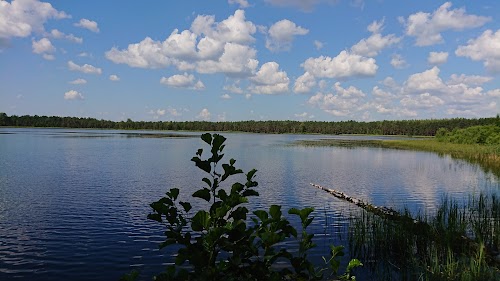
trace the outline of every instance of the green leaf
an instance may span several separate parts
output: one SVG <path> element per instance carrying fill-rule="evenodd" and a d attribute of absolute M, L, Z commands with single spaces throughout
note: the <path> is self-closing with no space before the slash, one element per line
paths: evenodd
<path fill-rule="evenodd" d="M 209 179 L 205 177 L 205 178 L 202 179 L 202 181 L 206 183 L 209 187 L 211 187 L 211 183 L 210 179 Z"/>
<path fill-rule="evenodd" d="M 221 147 L 224 142 L 225 142 L 226 138 L 221 135 L 217 134 L 214 134 L 213 137 L 212 148 L 212 152 L 213 154 L 217 154 L 218 151 L 222 151 Z"/>
<path fill-rule="evenodd" d="M 343 256 L 344 256 L 344 252 L 343 251 L 344 247 L 342 245 L 338 246 L 336 246 L 330 245 L 331 253 L 332 257 Z"/>
<path fill-rule="evenodd" d="M 205 229 L 208 230 L 210 226 L 210 222 L 211 222 L 209 213 L 203 210 L 199 211 L 198 211 L 192 219 L 192 223 L 191 226 L 194 231 L 201 231 Z"/>
<path fill-rule="evenodd" d="M 224 201 L 228 197 L 226 191 L 224 189 L 220 189 L 217 195 L 218 195 L 219 198 Z"/>
<path fill-rule="evenodd" d="M 259 196 L 259 193 L 256 191 L 252 189 L 247 189 L 243 191 L 242 196 L 248 197 L 249 196 Z"/>
<path fill-rule="evenodd" d="M 210 210 L 210 214 L 215 214 L 220 207 L 222 206 L 223 202 L 221 201 L 218 201 L 214 202 L 211 206 L 209 212 Z"/>
<path fill-rule="evenodd" d="M 281 210 L 281 206 L 277 205 L 271 205 L 269 213 L 273 219 L 277 219 L 281 218 L 282 213 Z"/>
<path fill-rule="evenodd" d="M 153 220 L 157 221 L 161 223 L 162 222 L 162 218 L 160 214 L 148 214 L 147 218 Z"/>
<path fill-rule="evenodd" d="M 211 197 L 210 192 L 210 190 L 206 188 L 203 188 L 193 193 L 192 197 L 196 197 L 201 198 L 209 202 Z"/>
<path fill-rule="evenodd" d="M 223 218 L 227 214 L 230 209 L 227 205 L 221 205 L 220 207 L 216 209 L 215 214 L 215 218 Z"/>
<path fill-rule="evenodd" d="M 300 216 L 300 210 L 296 208 L 291 208 L 290 210 L 289 208 L 288 214 L 290 214 Z"/>
<path fill-rule="evenodd" d="M 307 228 L 314 219 L 314 217 L 310 217 L 312 218 L 307 218 L 305 222 L 303 224 L 304 228 Z"/>
<path fill-rule="evenodd" d="M 190 160 L 196 163 L 195 164 L 195 165 L 204 171 L 208 173 L 212 172 L 211 171 L 211 167 L 210 162 L 205 160 L 201 160 L 197 157 L 194 157 Z"/>
<path fill-rule="evenodd" d="M 238 183 L 235 183 L 233 184 L 231 189 L 231 193 L 236 192 L 241 192 L 243 190 L 244 186 L 242 184 L 237 182 Z"/>
<path fill-rule="evenodd" d="M 179 203 L 183 208 L 186 213 L 190 211 L 192 208 L 191 204 L 188 202 L 179 202 Z"/>
<path fill-rule="evenodd" d="M 268 219 L 268 213 L 266 211 L 262 210 L 257 210 L 253 212 L 260 220 L 264 222 L 265 221 Z"/>
<path fill-rule="evenodd" d="M 232 217 L 236 220 L 246 220 L 246 214 L 248 213 L 248 209 L 245 207 L 241 207 L 241 206 L 232 212 L 231 217 Z"/>
<path fill-rule="evenodd" d="M 208 144 L 211 145 L 212 141 L 212 135 L 210 133 L 206 133 L 201 135 L 201 139 Z"/>
<path fill-rule="evenodd" d="M 256 169 L 253 169 L 247 173 L 247 181 L 251 181 L 257 171 Z"/>
<path fill-rule="evenodd" d="M 360 266 L 364 266 L 363 265 L 360 261 L 361 260 L 355 259 L 351 259 L 351 260 L 348 265 L 346 271 L 349 272 L 353 269 Z"/>
<path fill-rule="evenodd" d="M 160 204 L 164 204 L 170 206 L 174 205 L 173 201 L 169 198 L 170 197 L 171 196 L 169 192 L 166 193 L 166 194 L 168 197 L 164 197 L 162 198 L 157 202 L 156 203 Z"/>
<path fill-rule="evenodd" d="M 168 207 L 161 202 L 157 201 L 150 204 L 150 205 L 153 209 L 155 211 L 160 214 L 166 214 L 168 211 Z"/>
<path fill-rule="evenodd" d="M 301 222 L 304 224 L 306 221 L 309 215 L 314 209 L 309 207 L 307 208 L 303 208 L 305 209 L 300 210 L 300 214 L 299 215 L 301 219 Z"/>
<path fill-rule="evenodd" d="M 200 156 L 200 158 L 203 152 L 203 149 L 198 149 L 196 153 L 196 155 Z"/>
<path fill-rule="evenodd" d="M 234 159 L 230 159 L 230 165 L 233 166 L 235 164 L 236 160 Z"/>
<path fill-rule="evenodd" d="M 176 200 L 178 197 L 179 193 L 179 189 L 177 188 L 173 188 L 171 189 L 170 190 L 170 195 L 172 199 Z"/>
<path fill-rule="evenodd" d="M 293 237 L 297 237 L 298 233 L 297 235 L 297 230 L 292 226 L 290 225 L 286 227 L 286 232 L 291 234 Z"/>
<path fill-rule="evenodd" d="M 331 259 L 330 262 L 330 269 L 336 274 L 337 274 L 340 266 L 340 261 L 336 259 Z"/>

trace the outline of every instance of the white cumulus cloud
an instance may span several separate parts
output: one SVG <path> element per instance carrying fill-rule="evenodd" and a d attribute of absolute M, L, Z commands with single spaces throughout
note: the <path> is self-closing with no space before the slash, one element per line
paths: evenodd
<path fill-rule="evenodd" d="M 428 108 L 442 106 L 442 111 L 448 111 L 456 113 L 460 111 L 466 111 L 473 112 L 478 115 L 493 114 L 495 109 L 489 105 L 494 101 L 491 95 L 488 95 L 486 91 L 478 85 L 488 82 L 488 77 L 460 75 L 452 75 L 448 82 L 444 82 L 440 75 L 440 69 L 436 66 L 423 72 L 410 75 L 401 88 L 401 94 L 405 97 L 401 100 L 401 104 L 409 108 Z"/>
<path fill-rule="evenodd" d="M 231 4 L 238 4 L 240 8 L 246 8 L 250 6 L 247 0 L 228 0 L 228 3 Z"/>
<path fill-rule="evenodd" d="M 490 17 L 479 16 L 467 14 L 465 8 L 451 9 L 452 3 L 450 2 L 446 2 L 440 6 L 437 10 L 432 13 L 420 12 L 411 15 L 404 21 L 406 26 L 406 34 L 415 37 L 417 46 L 427 46 L 445 42 L 444 41 L 440 32 L 451 30 L 458 31 L 479 27 L 492 20 Z"/>
<path fill-rule="evenodd" d="M 148 111 L 148 114 L 152 115 L 153 119 L 161 119 L 159 118 L 165 116 L 174 117 L 178 117 L 182 115 L 181 110 L 176 109 L 171 107 L 169 107 L 165 109 L 152 109 Z"/>
<path fill-rule="evenodd" d="M 353 86 L 346 88 L 342 87 L 340 83 L 336 82 L 333 87 L 334 92 L 330 93 L 322 93 L 320 92 L 309 98 L 308 103 L 311 106 L 319 108 L 325 112 L 334 116 L 341 117 L 353 116 L 358 113 L 367 109 L 369 105 L 365 101 L 366 94 L 361 90 Z"/>
<path fill-rule="evenodd" d="M 275 62 L 267 62 L 261 66 L 260 70 L 252 77 L 250 79 L 253 84 L 249 89 L 252 93 L 259 94 L 273 94 L 286 92 L 288 91 L 289 79 L 286 72 L 279 70 L 279 64 Z"/>
<path fill-rule="evenodd" d="M 76 43 L 80 44 L 83 43 L 83 39 L 80 37 L 76 37 L 75 35 L 71 34 L 66 34 L 56 29 L 52 29 L 50 33 L 50 35 L 52 38 L 61 39 L 65 39 L 70 41 Z"/>
<path fill-rule="evenodd" d="M 245 12 L 244 10 L 236 10 L 235 13 L 219 23 L 215 23 L 215 17 L 210 15 L 197 16 L 191 26 L 191 31 L 198 36 L 203 35 L 221 42 L 229 42 L 241 44 L 248 44 L 254 42 L 255 38 L 252 36 L 256 31 L 256 27 L 251 21 L 246 21 Z"/>
<path fill-rule="evenodd" d="M 496 97 L 500 98 L 500 89 L 493 89 L 495 90 L 491 90 L 487 92 L 487 95 L 492 97 Z"/>
<path fill-rule="evenodd" d="M 475 61 L 483 61 L 484 66 L 489 70 L 493 72 L 500 72 L 500 29 L 495 32 L 491 30 L 487 30 L 484 32 L 477 38 L 469 40 L 465 46 L 459 46 L 455 52 L 456 55 L 459 56 L 467 57 Z"/>
<path fill-rule="evenodd" d="M 459 75 L 455 74 L 452 74 L 449 81 L 447 83 L 451 85 L 464 84 L 474 86 L 476 86 L 484 84 L 493 80 L 493 77 L 482 76 L 476 75 L 467 75 L 463 74 Z"/>
<path fill-rule="evenodd" d="M 38 54 L 51 53 L 55 52 L 55 48 L 52 44 L 50 40 L 46 38 L 43 38 L 38 41 L 33 40 L 32 43 L 32 48 L 34 53 Z"/>
<path fill-rule="evenodd" d="M 105 53 L 106 58 L 118 64 L 126 64 L 132 67 L 147 68 L 159 68 L 168 66 L 172 63 L 173 59 L 166 56 L 165 52 L 163 51 L 161 42 L 155 41 L 147 36 L 145 39 L 138 43 L 128 45 L 127 50 L 119 50 L 114 47 Z"/>
<path fill-rule="evenodd" d="M 71 17 L 64 12 L 57 11 L 50 3 L 37 1 L 38 0 L 14 0 L 10 2 L 6 1 L 0 1 L 0 38 L 25 37 L 29 36 L 34 32 L 39 33 L 43 33 L 44 29 L 44 24 L 50 19 L 62 19 Z"/>
<path fill-rule="evenodd" d="M 209 121 L 211 117 L 211 114 L 207 108 L 203 108 L 197 116 L 197 119 L 200 119 L 204 121 Z"/>
<path fill-rule="evenodd" d="M 55 60 L 55 56 L 51 54 L 44 53 L 43 55 L 42 53 L 42 57 L 46 60 Z"/>
<path fill-rule="evenodd" d="M 445 104 L 444 103 L 444 102 L 441 98 L 434 96 L 433 96 L 429 93 L 424 93 L 422 94 L 415 96 L 417 97 L 408 96 L 404 97 L 400 102 L 403 106 L 410 108 L 429 108 L 441 105 Z"/>
<path fill-rule="evenodd" d="M 90 30 L 91 31 L 97 33 L 99 33 L 100 30 L 99 30 L 97 22 L 83 18 L 79 22 L 74 24 L 75 26 Z"/>
<path fill-rule="evenodd" d="M 247 44 L 253 43 L 256 39 L 252 36 L 256 31 L 256 26 L 251 22 L 246 20 L 244 10 L 238 10 L 222 22 L 216 22 L 214 16 L 208 15 L 200 15 L 196 17 L 189 30 L 180 31 L 176 29 L 163 41 L 157 41 L 147 37 L 139 43 L 129 44 L 127 48 L 122 50 L 114 47 L 105 54 L 106 58 L 116 63 L 123 63 L 132 67 L 149 68 L 162 68 L 174 65 L 179 71 L 190 71 L 194 70 L 200 73 L 222 73 L 234 77 L 248 77 L 254 74 L 259 63 L 256 59 L 256 50 Z"/>
<path fill-rule="evenodd" d="M 409 77 L 405 83 L 405 88 L 409 91 L 413 93 L 431 91 L 436 91 L 444 89 L 446 87 L 440 76 L 439 78 L 440 69 L 435 66 L 431 69 L 427 70 L 420 73 L 416 73 L 409 76 Z"/>
<path fill-rule="evenodd" d="M 313 87 L 317 86 L 316 85 L 316 81 L 315 77 L 308 72 L 305 72 L 305 73 L 297 78 L 295 82 L 294 87 L 293 89 L 295 93 L 308 93 L 312 91 Z"/>
<path fill-rule="evenodd" d="M 268 33 L 268 37 L 266 41 L 266 48 L 273 51 L 277 51 L 290 50 L 293 41 L 295 36 L 301 35 L 305 35 L 310 31 L 302 27 L 298 26 L 293 22 L 287 19 L 283 19 L 275 23 L 269 28 Z"/>
<path fill-rule="evenodd" d="M 196 70 L 200 73 L 223 73 L 230 76 L 249 76 L 254 73 L 258 65 L 258 60 L 255 59 L 256 55 L 256 50 L 248 46 L 234 43 L 225 43 L 224 52 L 221 57 L 216 60 L 202 60 L 197 63 Z"/>
<path fill-rule="evenodd" d="M 222 88 L 226 91 L 228 91 L 235 94 L 243 94 L 243 90 L 239 85 L 239 81 L 238 79 L 235 83 L 228 85 L 226 85 Z"/>
<path fill-rule="evenodd" d="M 196 81 L 194 75 L 185 73 L 183 74 L 179 74 L 168 77 L 162 77 L 160 81 L 160 83 L 171 87 L 180 88 L 186 88 L 196 90 L 203 90 L 205 87 L 201 80 Z"/>
<path fill-rule="evenodd" d="M 361 55 L 363 56 L 372 57 L 376 56 L 384 49 L 400 42 L 401 38 L 398 37 L 393 34 L 391 34 L 384 36 L 380 35 L 383 28 L 384 20 L 378 21 L 380 22 L 375 21 L 370 24 L 367 29 L 373 34 L 369 37 L 361 40 L 357 43 L 351 48 L 352 53 Z"/>
<path fill-rule="evenodd" d="M 164 109 L 157 109 L 155 110 L 151 109 L 148 113 L 153 116 L 153 119 L 158 119 L 166 114 L 166 110 Z"/>
<path fill-rule="evenodd" d="M 337 56 L 333 58 L 326 56 L 322 56 L 315 58 L 309 58 L 301 65 L 307 73 L 308 72 L 318 78 L 346 78 L 356 76 L 374 76 L 376 73 L 378 68 L 375 59 L 365 57 L 355 54 L 350 53 L 344 50 L 340 52 Z"/>
<path fill-rule="evenodd" d="M 446 52 L 430 52 L 427 60 L 429 64 L 436 65 L 442 64 L 447 62 L 449 54 Z"/>
<path fill-rule="evenodd" d="M 86 84 L 88 82 L 85 79 L 79 78 L 77 79 L 76 79 L 72 81 L 68 82 L 68 83 L 76 85 Z"/>
<path fill-rule="evenodd" d="M 313 43 L 316 49 L 319 50 L 323 48 L 324 47 L 324 43 L 318 40 L 314 40 Z"/>
<path fill-rule="evenodd" d="M 303 113 L 294 114 L 295 117 L 299 119 L 305 120 L 306 119 L 310 119 L 314 118 L 314 115 L 310 114 L 307 112 L 301 112 Z"/>
<path fill-rule="evenodd" d="M 65 100 L 83 100 L 84 98 L 82 94 L 74 90 L 70 90 L 70 91 L 65 92 L 64 97 Z"/>
<path fill-rule="evenodd" d="M 82 66 L 76 64 L 72 61 L 68 61 L 68 68 L 72 71 L 76 71 L 88 74 L 96 74 L 100 75 L 102 73 L 102 69 L 100 68 L 98 68 L 88 64 L 85 64 Z"/>
<path fill-rule="evenodd" d="M 119 81 L 120 79 L 117 75 L 113 74 L 109 76 L 109 80 L 114 81 Z"/>
<path fill-rule="evenodd" d="M 404 58 L 399 54 L 394 54 L 391 56 L 391 60 L 390 63 L 393 67 L 397 69 L 401 69 L 407 67 L 408 65 Z"/>

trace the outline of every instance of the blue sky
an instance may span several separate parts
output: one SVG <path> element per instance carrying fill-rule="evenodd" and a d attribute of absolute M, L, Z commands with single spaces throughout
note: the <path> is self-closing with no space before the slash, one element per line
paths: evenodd
<path fill-rule="evenodd" d="M 500 112 L 500 0 L 473 1 L 321 0 L 132 1 L 70 1 L 0 0 L 0 111 L 12 115 L 48 115 L 90 117 L 114 120 L 199 120 L 222 121 L 253 120 L 323 120 L 327 121 L 356 120 L 360 121 L 465 117 L 491 117 Z"/>

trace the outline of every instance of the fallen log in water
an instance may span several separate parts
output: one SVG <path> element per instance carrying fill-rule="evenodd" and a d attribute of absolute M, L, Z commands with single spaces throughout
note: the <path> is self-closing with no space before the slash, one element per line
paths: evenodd
<path fill-rule="evenodd" d="M 420 221 L 414 220 L 406 215 L 402 215 L 397 211 L 391 208 L 385 207 L 381 207 L 370 204 L 365 202 L 360 199 L 355 198 L 348 195 L 340 191 L 328 188 L 312 183 L 309 184 L 313 186 L 327 192 L 336 197 L 354 204 L 368 211 L 377 215 L 385 217 L 385 218 L 401 220 L 402 219 L 407 220 L 411 220 L 415 223 L 421 223 Z"/>
<path fill-rule="evenodd" d="M 324 187 L 310 182 L 310 185 L 327 192 L 339 199 L 352 203 L 361 208 L 380 217 L 401 223 L 402 226 L 406 226 L 410 225 L 419 229 L 419 233 L 438 243 L 445 243 L 442 239 L 441 233 L 426 222 L 414 219 L 409 214 L 402 214 L 394 209 L 382 206 L 376 206 L 359 199 L 350 196 L 340 191 Z M 471 253 L 478 251 L 482 246 L 474 240 L 460 233 L 456 233 L 456 235 L 453 239 L 453 244 L 465 246 L 466 249 Z M 493 264 L 500 265 L 500 254 L 495 250 L 486 248 L 485 252 L 488 263 Z"/>

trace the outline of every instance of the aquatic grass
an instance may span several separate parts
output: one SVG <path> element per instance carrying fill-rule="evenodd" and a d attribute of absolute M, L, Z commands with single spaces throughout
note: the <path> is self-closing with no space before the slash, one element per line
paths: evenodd
<path fill-rule="evenodd" d="M 349 248 L 352 257 L 356 257 L 364 260 L 365 267 L 371 271 L 372 276 L 377 276 L 378 280 L 498 280 L 500 276 L 499 262 L 494 259 L 499 257 L 498 245 L 500 233 L 500 218 L 498 197 L 493 194 L 470 197 L 465 205 L 461 206 L 455 201 L 448 198 L 443 199 L 434 215 L 412 214 L 406 209 L 402 213 L 424 224 L 411 223 L 407 220 L 389 220 L 363 210 L 351 216 L 351 221 L 349 235 Z"/>
<path fill-rule="evenodd" d="M 482 241 L 488 249 L 491 249 L 496 252 L 500 252 L 500 202 L 498 197 L 494 194 L 487 196 L 481 194 L 477 197 L 469 197 L 468 205 L 472 207 L 469 216 L 469 220 L 471 223 L 470 228 L 470 232 L 476 240 Z"/>

